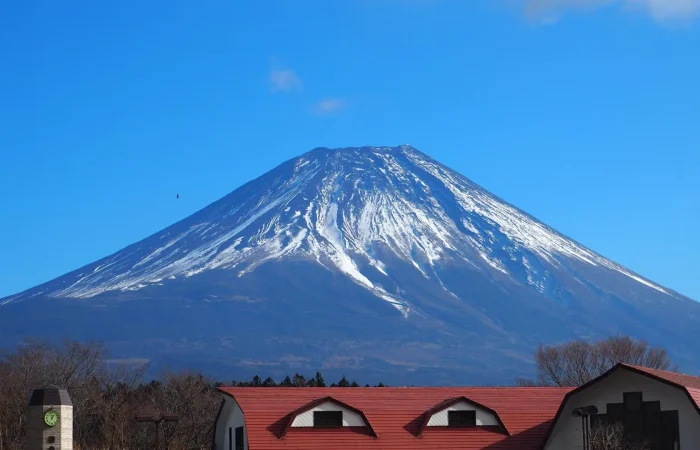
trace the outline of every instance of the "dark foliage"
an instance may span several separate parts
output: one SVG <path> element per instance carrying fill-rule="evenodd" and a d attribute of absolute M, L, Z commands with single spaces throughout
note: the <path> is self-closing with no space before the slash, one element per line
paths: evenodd
<path fill-rule="evenodd" d="M 0 352 L 0 450 L 20 450 L 24 448 L 27 404 L 31 390 L 50 384 L 62 386 L 68 390 L 74 405 L 74 449 L 82 450 L 150 449 L 154 447 L 155 434 L 153 424 L 135 422 L 136 413 L 154 415 L 166 413 L 178 415 L 178 423 L 161 426 L 160 438 L 163 446 L 169 450 L 210 449 L 217 413 L 222 400 L 217 388 L 225 384 L 238 387 L 326 387 L 325 382 L 320 372 L 309 378 L 297 373 L 278 382 L 270 377 L 263 379 L 257 375 L 249 381 L 235 381 L 224 383 L 208 379 L 197 373 L 164 373 L 160 379 L 146 382 L 143 378 L 145 366 L 134 366 L 133 361 L 117 362 L 108 359 L 102 345 L 97 343 L 84 344 L 66 341 L 60 347 L 32 341 L 24 343 L 13 350 Z M 344 378 L 330 386 L 359 387 L 358 383 Z"/>

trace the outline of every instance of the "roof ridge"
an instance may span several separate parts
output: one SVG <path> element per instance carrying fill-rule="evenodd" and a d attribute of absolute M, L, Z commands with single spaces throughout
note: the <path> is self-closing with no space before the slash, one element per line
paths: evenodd
<path fill-rule="evenodd" d="M 410 389 L 433 390 L 452 390 L 471 389 L 500 390 L 504 389 L 513 390 L 556 390 L 573 389 L 576 387 L 546 386 L 402 386 L 380 387 L 372 386 L 368 387 L 364 386 L 354 387 L 327 387 L 295 386 L 269 386 L 265 387 L 261 386 L 219 386 L 220 389 L 243 389 L 247 390 L 254 389 L 266 390 L 273 389 L 300 390 L 309 390 L 332 389 L 336 391 L 346 390 L 351 391 L 368 390 L 366 389 L 377 390 L 393 390 Z"/>

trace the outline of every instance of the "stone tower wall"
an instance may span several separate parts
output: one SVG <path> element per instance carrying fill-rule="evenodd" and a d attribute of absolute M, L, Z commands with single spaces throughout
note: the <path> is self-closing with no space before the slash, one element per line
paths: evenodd
<path fill-rule="evenodd" d="M 32 393 L 27 410 L 26 439 L 25 450 L 73 450 L 73 406 L 67 391 L 52 385 L 46 388 L 36 390 Z M 59 413 L 59 422 L 53 427 L 49 427 L 44 420 L 45 411 L 54 410 Z"/>

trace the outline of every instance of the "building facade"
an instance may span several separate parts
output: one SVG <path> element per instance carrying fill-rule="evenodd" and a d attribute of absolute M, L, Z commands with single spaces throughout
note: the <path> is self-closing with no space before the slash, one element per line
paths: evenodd
<path fill-rule="evenodd" d="M 371 449 L 558 450 L 583 449 L 594 432 L 601 432 L 606 424 L 622 424 L 627 437 L 648 441 L 652 450 L 700 450 L 700 378 L 619 364 L 602 376 L 583 386 L 576 388 L 517 387 L 469 388 L 220 388 L 223 400 L 217 419 L 213 446 L 214 450 L 333 449 Z"/>

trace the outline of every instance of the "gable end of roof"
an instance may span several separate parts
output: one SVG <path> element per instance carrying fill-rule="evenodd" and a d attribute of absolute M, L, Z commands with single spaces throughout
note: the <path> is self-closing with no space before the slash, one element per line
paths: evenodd
<path fill-rule="evenodd" d="M 654 380 L 682 390 L 686 395 L 691 404 L 695 407 L 697 413 L 700 415 L 700 402 L 697 402 L 687 387 L 657 374 L 663 371 L 654 371 L 656 374 L 641 368 L 623 363 L 618 363 L 606 372 L 594 379 L 572 390 L 565 395 L 549 428 L 545 436 L 541 449 L 544 450 L 559 419 L 568 400 L 574 395 L 603 380 L 616 371 L 621 369 L 650 378 Z"/>
<path fill-rule="evenodd" d="M 693 388 L 675 380 L 675 373 L 651 369 L 649 370 L 635 366 L 624 364 L 618 364 L 623 368 L 634 373 L 639 374 L 668 385 L 683 390 L 688 398 L 700 416 L 700 402 L 696 401 L 692 392 Z M 689 377 L 691 376 L 683 375 L 685 377 Z M 697 379 L 700 383 L 700 378 Z"/>

